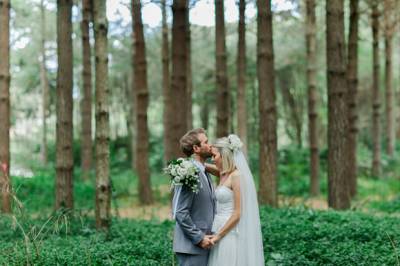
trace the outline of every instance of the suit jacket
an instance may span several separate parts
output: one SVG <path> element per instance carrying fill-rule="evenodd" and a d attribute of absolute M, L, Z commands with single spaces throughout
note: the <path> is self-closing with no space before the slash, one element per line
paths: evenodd
<path fill-rule="evenodd" d="M 174 232 L 173 251 L 179 253 L 195 254 L 199 255 L 208 253 L 210 251 L 201 248 L 198 245 L 206 234 L 211 234 L 211 230 L 215 212 L 215 199 L 214 190 L 211 179 L 205 174 L 203 165 L 197 161 L 193 161 L 200 171 L 200 182 L 201 184 L 198 193 L 192 192 L 190 188 L 183 186 L 177 203 L 176 213 L 175 215 L 176 223 Z"/>

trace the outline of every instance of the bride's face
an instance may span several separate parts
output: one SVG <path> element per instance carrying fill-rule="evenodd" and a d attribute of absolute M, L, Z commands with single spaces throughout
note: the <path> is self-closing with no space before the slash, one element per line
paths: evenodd
<path fill-rule="evenodd" d="M 222 160 L 221 155 L 217 148 L 213 147 L 211 148 L 212 158 L 212 159 L 217 167 L 220 169 L 222 169 Z"/>

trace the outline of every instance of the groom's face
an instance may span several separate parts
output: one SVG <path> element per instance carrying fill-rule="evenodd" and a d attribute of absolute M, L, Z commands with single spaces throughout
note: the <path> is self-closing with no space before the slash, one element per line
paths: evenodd
<path fill-rule="evenodd" d="M 208 158 L 212 156 L 211 147 L 212 146 L 208 143 L 208 139 L 206 135 L 202 133 L 198 134 L 198 136 L 200 143 L 200 145 L 194 145 L 193 150 L 194 148 L 194 152 L 203 158 Z"/>

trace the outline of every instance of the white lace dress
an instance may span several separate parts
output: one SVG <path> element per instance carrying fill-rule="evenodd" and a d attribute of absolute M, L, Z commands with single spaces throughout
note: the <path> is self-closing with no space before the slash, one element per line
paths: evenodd
<path fill-rule="evenodd" d="M 237 226 L 236 226 L 230 231 L 211 249 L 209 258 L 208 263 L 209 266 L 237 266 L 238 240 L 238 233 Z M 215 191 L 215 195 L 217 200 L 216 207 L 216 214 L 213 222 L 212 231 L 216 233 L 223 227 L 228 220 L 232 214 L 234 209 L 234 194 L 232 190 L 226 186 L 221 186 L 217 187 Z"/>

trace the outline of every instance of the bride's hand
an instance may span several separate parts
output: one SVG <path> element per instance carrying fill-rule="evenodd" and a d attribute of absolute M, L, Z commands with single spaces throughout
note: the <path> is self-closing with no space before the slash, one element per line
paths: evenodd
<path fill-rule="evenodd" d="M 219 241 L 221 238 L 222 237 L 218 234 L 215 235 L 214 234 L 210 240 L 212 244 L 213 245 L 215 245 L 218 241 L 219 243 Z"/>

